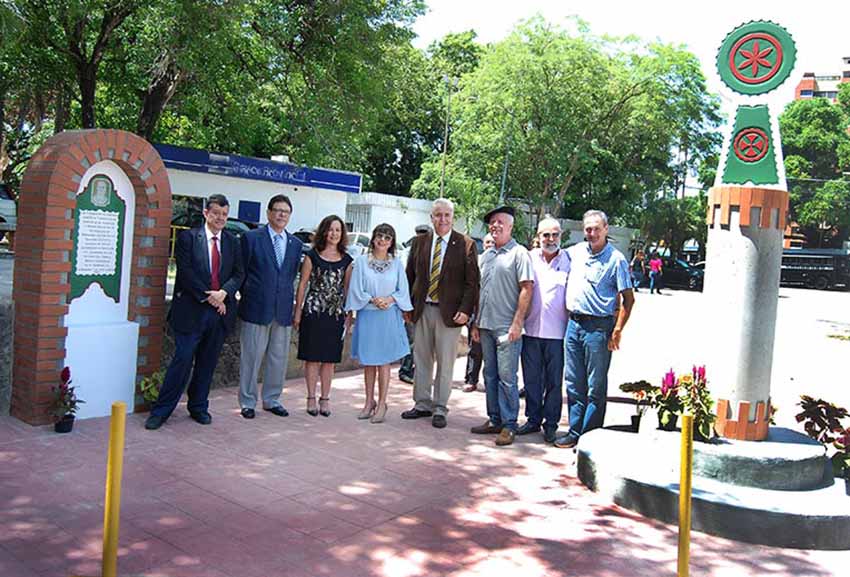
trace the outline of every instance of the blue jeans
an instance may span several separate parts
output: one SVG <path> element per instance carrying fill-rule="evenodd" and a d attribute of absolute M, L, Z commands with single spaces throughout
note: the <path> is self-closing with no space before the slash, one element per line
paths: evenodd
<path fill-rule="evenodd" d="M 546 430 L 556 431 L 562 415 L 562 383 L 564 376 L 564 348 L 561 339 L 551 339 L 532 337 L 525 335 L 523 339 L 521 355 L 523 376 L 526 394 L 525 413 L 529 425 L 536 427 L 543 425 Z"/>
<path fill-rule="evenodd" d="M 592 317 L 578 321 L 571 318 L 568 323 L 566 341 L 566 381 L 569 409 L 570 435 L 576 438 L 590 430 L 602 427 L 606 408 L 608 377 L 607 373 L 610 365 L 611 353 L 608 349 L 608 341 L 612 333 L 615 322 L 614 317 Z"/>
<path fill-rule="evenodd" d="M 661 274 L 655 271 L 651 271 L 649 275 L 650 277 L 650 295 L 657 290 L 660 293 L 661 284 L 660 279 Z"/>
<path fill-rule="evenodd" d="M 480 329 L 479 333 L 483 357 L 483 373 L 486 397 L 487 413 L 491 424 L 516 431 L 519 408 L 519 399 L 517 379 L 517 373 L 522 344 L 522 340 L 499 343 L 498 338 L 507 335 L 507 330 L 498 331 L 494 330 Z"/>

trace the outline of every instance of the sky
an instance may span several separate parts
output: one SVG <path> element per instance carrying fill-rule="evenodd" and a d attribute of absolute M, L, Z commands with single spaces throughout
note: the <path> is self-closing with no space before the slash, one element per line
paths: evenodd
<path fill-rule="evenodd" d="M 540 14 L 550 23 L 566 25 L 568 17 L 575 15 L 589 23 L 592 33 L 619 36 L 634 34 L 646 40 L 660 40 L 668 43 L 683 44 L 700 59 L 710 91 L 729 94 L 717 75 L 714 63 L 717 49 L 727 34 L 738 25 L 751 20 L 770 20 L 784 26 L 794 38 L 797 49 L 797 63 L 788 80 L 770 95 L 770 101 L 781 105 L 793 99 L 794 89 L 803 72 L 814 72 L 818 74 L 840 74 L 845 68 L 841 59 L 850 55 L 850 2 L 814 2 L 779 0 L 771 2 L 760 0 L 678 0 L 599 0 L 591 1 L 561 0 L 427 0 L 429 11 L 417 20 L 413 28 L 418 36 L 414 44 L 421 49 L 448 33 L 474 29 L 481 43 L 495 42 L 505 37 L 519 21 Z"/>

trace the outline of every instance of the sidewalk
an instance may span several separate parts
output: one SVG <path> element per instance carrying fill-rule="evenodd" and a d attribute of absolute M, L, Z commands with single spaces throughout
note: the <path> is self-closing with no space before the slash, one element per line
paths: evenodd
<path fill-rule="evenodd" d="M 144 414 L 128 415 L 121 514 L 119 574 L 151 577 L 476 576 L 659 576 L 676 574 L 677 528 L 649 520 L 606 502 L 577 482 L 574 452 L 544 445 L 540 436 L 520 437 L 512 447 L 496 448 L 492 437 L 472 436 L 467 430 L 485 419 L 484 394 L 453 391 L 448 428 L 435 430 L 428 419 L 401 421 L 399 414 L 411 406 L 409 386 L 393 378 L 388 422 L 374 425 L 354 418 L 363 404 L 362 374 L 340 374 L 334 382 L 330 419 L 306 415 L 303 380 L 287 382 L 283 400 L 292 415 L 283 419 L 262 411 L 250 422 L 239 417 L 235 389 L 214 390 L 211 401 L 212 425 L 203 427 L 190 420 L 182 405 L 160 431 L 143 430 Z M 34 428 L 6 416 L 0 419 L 0 577 L 100 575 L 102 508 L 109 423 L 107 418 L 77 422 L 71 435 L 56 435 L 50 427 Z M 750 545 L 693 533 L 691 574 L 697 576 L 814 576 L 847 575 L 850 553 L 786 550 Z"/>

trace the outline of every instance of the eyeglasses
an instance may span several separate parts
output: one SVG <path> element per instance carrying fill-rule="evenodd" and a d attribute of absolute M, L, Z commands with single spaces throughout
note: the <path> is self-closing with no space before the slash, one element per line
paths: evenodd
<path fill-rule="evenodd" d="M 551 233 L 540 233 L 540 236 L 545 239 L 553 239 L 558 238 L 562 235 L 561 234 L 560 232 L 555 232 Z"/>
<path fill-rule="evenodd" d="M 276 209 L 270 209 L 270 213 L 271 212 L 275 214 L 282 215 L 290 214 L 291 210 L 287 208 L 278 208 Z"/>
<path fill-rule="evenodd" d="M 391 242 L 393 240 L 393 236 L 387 234 L 379 233 L 375 235 L 375 240 Z"/>

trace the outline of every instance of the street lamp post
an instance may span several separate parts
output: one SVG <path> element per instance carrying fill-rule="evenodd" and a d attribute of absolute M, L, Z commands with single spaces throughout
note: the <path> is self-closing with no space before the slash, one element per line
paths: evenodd
<path fill-rule="evenodd" d="M 444 79 L 446 83 L 447 91 L 447 101 L 446 112 L 443 147 L 442 154 L 440 186 L 440 198 L 445 197 L 444 192 L 444 186 L 446 167 L 446 161 L 448 138 L 449 129 L 450 111 L 451 96 L 452 88 L 457 82 L 457 78 L 451 78 L 447 75 L 444 75 Z"/>
<path fill-rule="evenodd" d="M 501 182 L 499 200 L 499 204 L 502 205 L 504 204 L 504 200 L 506 187 L 506 181 L 508 172 L 509 162 L 509 152 L 511 133 L 510 131 L 507 131 L 506 139 L 505 154 L 502 177 Z"/>

